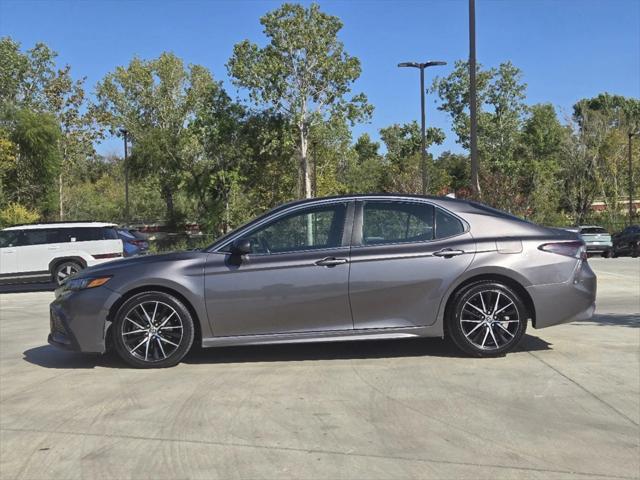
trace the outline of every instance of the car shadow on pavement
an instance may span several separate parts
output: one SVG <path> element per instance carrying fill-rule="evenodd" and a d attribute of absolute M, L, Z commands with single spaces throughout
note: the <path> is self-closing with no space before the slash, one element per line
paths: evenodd
<path fill-rule="evenodd" d="M 0 294 L 9 293 L 19 293 L 42 292 L 50 291 L 53 292 L 57 288 L 57 284 L 54 282 L 50 282 L 48 283 L 36 283 L 16 284 L 0 285 Z"/>
<path fill-rule="evenodd" d="M 591 319 L 572 323 L 570 325 L 581 325 L 596 324 L 602 326 L 617 326 L 633 328 L 640 328 L 640 313 L 633 314 L 596 314 Z"/>
<path fill-rule="evenodd" d="M 23 352 L 23 360 L 42 367 L 56 369 L 92 369 L 96 367 L 119 368 L 125 368 L 128 366 L 113 354 L 102 355 L 71 352 L 59 349 L 50 345 L 45 345 L 29 349 Z"/>
<path fill-rule="evenodd" d="M 464 357 L 450 341 L 436 338 L 365 341 L 245 346 L 209 348 L 205 349 L 197 348 L 191 351 L 182 361 L 188 364 L 213 364 L 259 362 L 305 361 L 328 360 L 409 357 Z M 25 361 L 42 367 L 56 369 L 92 369 L 96 367 L 113 368 L 130 368 L 114 354 L 101 355 L 97 354 L 85 354 L 63 351 L 49 345 L 45 345 L 23 351 Z M 552 345 L 537 337 L 526 335 L 515 350 L 515 352 L 550 350 Z"/>
<path fill-rule="evenodd" d="M 253 346 L 225 347 L 206 349 L 198 349 L 190 353 L 182 362 L 192 364 L 262 362 L 305 361 L 351 359 L 366 359 L 404 357 L 466 357 L 450 341 L 437 338 L 421 338 L 416 339 L 362 341 L 344 342 L 325 342 L 302 344 L 259 345 Z M 551 344 L 537 337 L 526 335 L 515 351 L 534 351 L 551 349 Z"/>

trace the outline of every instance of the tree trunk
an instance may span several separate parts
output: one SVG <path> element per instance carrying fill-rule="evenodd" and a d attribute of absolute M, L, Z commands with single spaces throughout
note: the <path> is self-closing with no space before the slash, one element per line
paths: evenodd
<path fill-rule="evenodd" d="M 305 125 L 299 125 L 300 137 L 300 164 L 301 176 L 303 184 L 303 192 L 305 198 L 312 198 L 312 190 L 310 170 L 310 160 L 308 156 L 308 132 Z"/>
<path fill-rule="evenodd" d="M 59 180 L 58 178 L 59 184 L 59 220 L 62 221 L 64 220 L 63 199 L 63 178 L 62 171 L 59 175 Z"/>
<path fill-rule="evenodd" d="M 163 192 L 163 196 L 166 204 L 166 209 L 167 221 L 170 227 L 174 227 L 176 222 L 174 206 L 174 199 L 173 192 L 170 186 L 164 185 L 162 188 Z"/>

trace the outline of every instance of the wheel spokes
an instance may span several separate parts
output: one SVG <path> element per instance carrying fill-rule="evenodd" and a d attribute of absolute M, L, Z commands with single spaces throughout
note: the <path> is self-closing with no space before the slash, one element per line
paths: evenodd
<path fill-rule="evenodd" d="M 122 339 L 130 354 L 135 357 L 146 362 L 156 362 L 164 360 L 171 356 L 180 347 L 183 336 L 183 327 L 182 320 L 175 309 L 171 306 L 161 301 L 150 301 L 139 303 L 131 308 L 123 320 L 121 335 Z"/>
<path fill-rule="evenodd" d="M 519 312 L 514 299 L 503 290 L 491 289 L 477 292 L 468 298 L 460 311 L 460 326 L 465 337 L 476 347 L 482 350 L 496 350 L 502 348 L 516 338 L 516 334 L 519 328 L 520 320 Z"/>

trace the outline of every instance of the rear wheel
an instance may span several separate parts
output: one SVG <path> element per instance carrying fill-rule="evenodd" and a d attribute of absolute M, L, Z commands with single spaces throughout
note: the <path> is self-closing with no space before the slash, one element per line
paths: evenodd
<path fill-rule="evenodd" d="M 465 287 L 456 294 L 453 305 L 447 319 L 447 325 L 449 334 L 456 346 L 469 355 L 485 357 L 501 355 L 513 349 L 520 341 L 526 330 L 529 313 L 522 299 L 515 291 L 505 284 L 494 281 L 479 281 Z"/>
<path fill-rule="evenodd" d="M 194 339 L 194 329 L 193 320 L 188 310 L 181 301 L 173 296 L 163 292 L 146 292 L 134 296 L 123 304 L 118 311 L 113 327 L 113 340 L 116 351 L 121 358 L 130 365 L 139 368 L 158 368 L 174 366 L 184 357 L 191 347 Z"/>
<path fill-rule="evenodd" d="M 66 278 L 80 271 L 83 267 L 78 262 L 74 261 L 65 261 L 57 265 L 54 269 L 53 275 L 54 281 L 56 281 L 58 285 L 61 285 Z"/>

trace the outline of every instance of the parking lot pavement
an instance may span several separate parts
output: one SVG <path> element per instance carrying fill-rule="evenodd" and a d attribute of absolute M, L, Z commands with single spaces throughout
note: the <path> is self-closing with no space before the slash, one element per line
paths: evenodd
<path fill-rule="evenodd" d="M 0 295 L 0 479 L 143 478 L 147 479 L 244 478 L 545 478 L 638 478 L 640 474 L 640 259 L 591 259 L 599 278 L 598 309 L 593 320 L 538 330 L 531 329 L 517 352 L 495 359 L 464 358 L 441 339 L 208 349 L 189 356 L 184 363 L 167 370 L 132 370 L 112 358 L 61 352 L 47 345 L 49 292 Z"/>

